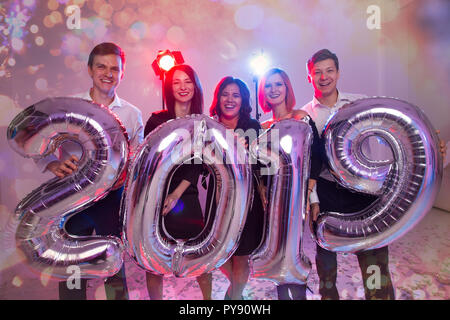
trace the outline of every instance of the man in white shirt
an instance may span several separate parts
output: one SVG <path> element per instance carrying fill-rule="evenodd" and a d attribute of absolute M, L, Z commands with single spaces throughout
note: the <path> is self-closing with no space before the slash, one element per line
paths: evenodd
<path fill-rule="evenodd" d="M 308 81 L 312 84 L 314 91 L 314 96 L 312 101 L 301 108 L 312 117 L 321 136 L 325 125 L 330 115 L 345 105 L 366 96 L 355 94 L 342 93 L 337 90 L 337 84 L 339 77 L 339 64 L 337 56 L 325 48 L 314 54 L 308 61 L 307 65 L 308 73 Z M 319 212 L 331 211 L 343 213 L 350 213 L 359 211 L 369 206 L 376 198 L 372 196 L 351 191 L 338 184 L 328 168 L 324 168 L 317 181 L 317 192 L 320 203 L 311 203 L 311 213 L 313 221 L 316 221 Z M 395 299 L 394 292 L 388 266 L 389 259 L 387 246 L 377 249 L 364 251 L 357 254 L 362 275 L 366 299 Z M 320 282 L 319 291 L 323 299 L 339 300 L 339 295 L 336 287 L 337 269 L 336 253 L 324 249 L 316 244 L 316 264 Z M 372 264 L 379 267 L 381 279 L 381 288 L 368 288 L 367 281 L 371 274 L 368 269 Z"/>
<path fill-rule="evenodd" d="M 141 110 L 117 96 L 116 90 L 124 76 L 125 55 L 122 49 L 114 43 L 101 43 L 91 51 L 88 62 L 88 72 L 92 80 L 92 86 L 89 91 L 74 96 L 107 106 L 120 119 L 126 130 L 130 144 L 130 156 L 132 156 L 137 147 L 143 140 L 143 126 Z M 65 228 L 70 234 L 82 236 L 91 235 L 94 229 L 97 235 L 112 235 L 120 237 L 121 230 L 120 211 L 120 201 L 123 187 L 112 191 L 103 199 L 81 212 L 71 217 L 65 224 Z M 52 155 L 38 161 L 37 165 L 43 171 L 48 170 L 58 177 L 63 178 L 77 170 L 77 162 L 80 156 L 79 151 L 74 145 L 64 144 L 61 151 L 62 160 Z M 105 286 L 107 298 L 117 300 L 128 299 L 128 293 L 125 278 L 124 267 L 118 273 L 105 281 Z M 81 280 L 81 289 L 69 289 L 66 282 L 59 282 L 59 299 L 85 300 L 87 280 Z"/>

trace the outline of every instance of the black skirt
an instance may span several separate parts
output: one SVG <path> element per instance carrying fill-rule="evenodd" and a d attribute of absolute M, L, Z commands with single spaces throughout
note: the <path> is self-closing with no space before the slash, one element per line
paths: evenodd
<path fill-rule="evenodd" d="M 196 237 L 202 230 L 204 226 L 204 220 L 202 210 L 198 196 L 198 191 L 197 187 L 198 179 L 202 171 L 202 165 L 194 164 L 183 164 L 175 172 L 169 187 L 169 193 L 173 192 L 178 185 L 184 180 L 189 181 L 190 185 L 185 191 L 179 199 L 177 203 L 171 211 L 164 217 L 162 221 L 168 233 L 175 239 L 188 239 Z"/>
<path fill-rule="evenodd" d="M 239 242 L 238 247 L 233 255 L 238 256 L 243 256 L 250 255 L 259 245 L 262 239 L 264 223 L 264 212 L 262 202 L 258 191 L 257 190 L 256 179 L 253 177 L 254 189 L 254 193 L 253 200 L 250 206 L 242 233 Z M 217 207 L 215 199 L 213 199 L 213 191 L 216 187 L 212 177 L 210 177 L 208 185 L 207 202 L 207 209 L 211 205 L 211 215 L 210 222 L 214 219 L 216 213 Z"/>

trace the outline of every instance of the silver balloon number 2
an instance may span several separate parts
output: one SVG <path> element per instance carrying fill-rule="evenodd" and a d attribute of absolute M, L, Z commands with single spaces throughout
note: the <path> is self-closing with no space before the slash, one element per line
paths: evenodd
<path fill-rule="evenodd" d="M 329 121 L 324 131 L 326 153 L 332 170 L 336 173 L 341 184 L 345 187 L 359 192 L 376 195 L 377 199 L 370 207 L 352 214 L 344 214 L 336 212 L 325 212 L 318 219 L 317 228 L 313 232 L 319 245 L 329 250 L 343 252 L 355 252 L 384 246 L 399 238 L 419 222 L 430 209 L 438 193 L 442 177 L 442 157 L 439 151 L 439 141 L 436 133 L 428 119 L 420 109 L 406 102 L 391 98 L 369 98 L 359 100 L 340 109 Z"/>
<path fill-rule="evenodd" d="M 17 245 L 22 251 L 31 265 L 53 275 L 65 278 L 71 275 L 67 273 L 67 266 L 78 265 L 80 269 L 80 276 L 84 278 L 103 278 L 117 273 L 123 262 L 123 247 L 119 238 L 98 236 L 78 237 L 69 235 L 64 229 L 63 225 L 67 218 L 86 208 L 107 195 L 126 170 L 129 149 L 125 129 L 113 113 L 105 107 L 77 98 L 48 98 L 29 107 L 16 116 L 8 127 L 7 138 L 11 147 L 22 156 L 38 160 L 52 153 L 66 143 L 70 144 L 81 152 L 77 172 L 62 179 L 53 178 L 28 194 L 17 206 L 13 219 L 17 227 L 15 236 Z"/>

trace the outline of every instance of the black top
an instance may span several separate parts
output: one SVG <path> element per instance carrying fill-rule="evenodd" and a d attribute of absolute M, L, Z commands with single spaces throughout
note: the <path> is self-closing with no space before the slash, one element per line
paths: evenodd
<path fill-rule="evenodd" d="M 161 110 L 156 112 L 155 112 L 151 115 L 146 124 L 144 131 L 144 136 L 146 136 L 157 127 L 162 124 L 174 118 L 170 116 L 169 112 L 166 110 Z"/>
<path fill-rule="evenodd" d="M 260 124 L 256 119 L 250 118 L 244 118 L 240 117 L 237 124 L 235 129 L 233 130 L 235 131 L 240 129 L 244 131 L 244 132 L 250 129 L 252 129 L 256 131 L 256 137 L 260 136 L 260 131 L 262 128 Z M 256 164 L 252 165 L 252 169 L 258 173 L 259 175 L 260 171 L 261 165 L 258 160 Z M 246 141 L 249 147 L 253 141 L 249 141 L 250 137 L 248 136 L 245 136 Z M 253 135 L 249 135 L 252 137 L 253 137 Z"/>
<path fill-rule="evenodd" d="M 240 117 L 236 126 L 235 131 L 239 129 L 241 129 L 245 131 L 249 129 L 254 129 L 256 132 L 258 137 L 259 135 L 259 130 L 263 129 L 262 128 L 260 124 L 257 120 L 250 118 L 244 118 Z M 248 141 L 246 142 L 250 144 L 253 141 Z M 246 137 L 246 139 L 249 139 L 249 137 Z"/>
<path fill-rule="evenodd" d="M 173 191 L 179 184 L 183 180 L 189 181 L 191 185 L 186 189 L 185 194 L 198 194 L 197 183 L 198 183 L 198 179 L 202 171 L 202 164 L 183 164 L 177 169 L 175 174 L 173 175 L 169 189 L 169 193 Z M 174 118 L 169 113 L 167 110 L 161 110 L 156 112 L 152 113 L 145 126 L 144 132 L 144 136 L 146 136 L 156 128 L 162 124 Z"/>
<path fill-rule="evenodd" d="M 309 125 L 311 126 L 313 133 L 313 141 L 311 147 L 311 162 L 310 175 L 310 179 L 315 179 L 316 181 L 321 172 L 322 168 L 323 160 L 324 146 L 318 133 L 318 131 L 314 122 L 310 117 L 309 120 Z"/>

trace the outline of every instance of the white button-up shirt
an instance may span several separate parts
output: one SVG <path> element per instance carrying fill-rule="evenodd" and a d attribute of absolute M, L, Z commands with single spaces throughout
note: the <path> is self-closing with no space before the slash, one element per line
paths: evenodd
<path fill-rule="evenodd" d="M 331 115 L 332 115 L 345 105 L 359 99 L 366 98 L 368 96 L 359 94 L 342 93 L 338 91 L 338 96 L 336 104 L 331 108 L 327 106 L 323 105 L 318 101 L 316 97 L 313 97 L 312 101 L 303 106 L 301 109 L 307 112 L 311 117 L 315 123 L 318 130 L 320 136 L 322 136 L 325 126 L 327 122 Z M 336 181 L 328 169 L 324 168 L 319 176 L 330 181 Z"/>
<path fill-rule="evenodd" d="M 144 136 L 144 129 L 141 111 L 135 106 L 123 99 L 119 98 L 116 93 L 114 99 L 108 107 L 113 113 L 117 115 L 125 128 L 127 133 L 130 145 L 130 153 L 133 155 L 138 146 L 143 142 Z M 65 160 L 71 155 L 80 156 L 80 150 L 79 146 L 75 146 L 70 143 L 64 143 L 61 149 L 60 160 Z M 39 169 L 43 172 L 45 171 L 48 164 L 53 161 L 54 161 L 59 159 L 53 154 L 38 160 L 36 163 Z M 85 99 L 86 100 L 93 101 L 90 95 L 90 91 L 74 95 L 72 97 Z"/>
<path fill-rule="evenodd" d="M 315 97 L 308 103 L 301 108 L 309 114 L 315 123 L 320 136 L 322 135 L 325 125 L 332 114 L 333 114 L 345 105 L 362 98 L 367 98 L 367 95 L 344 93 L 338 92 L 338 96 L 336 104 L 331 108 L 327 106 L 321 104 Z"/>
<path fill-rule="evenodd" d="M 366 95 L 345 93 L 338 92 L 338 96 L 336 104 L 331 108 L 327 106 L 323 105 L 318 101 L 316 97 L 313 97 L 312 101 L 303 106 L 301 109 L 307 112 L 315 123 L 320 136 L 322 135 L 325 125 L 330 117 L 332 115 L 338 110 L 345 105 L 350 103 L 356 100 L 367 97 Z M 336 181 L 332 175 L 326 168 L 321 171 L 320 177 L 332 181 Z M 316 192 L 316 185 L 311 193 L 310 200 L 311 203 L 319 202 Z"/>

